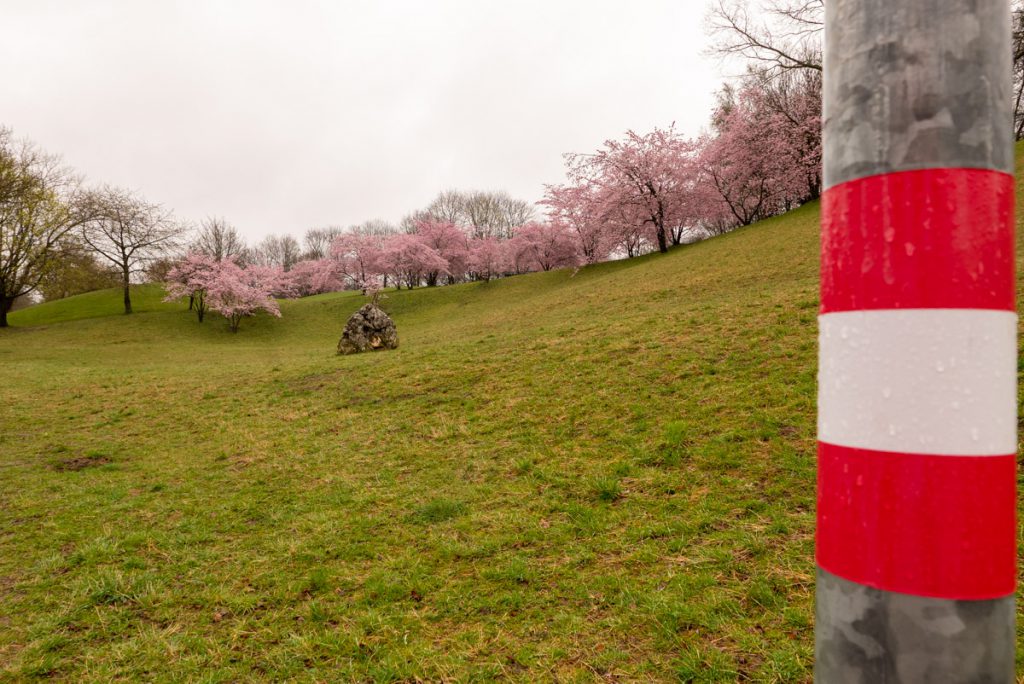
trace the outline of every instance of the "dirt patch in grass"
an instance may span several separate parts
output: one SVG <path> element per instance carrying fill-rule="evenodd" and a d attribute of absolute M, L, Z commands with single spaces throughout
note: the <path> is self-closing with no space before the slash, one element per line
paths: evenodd
<path fill-rule="evenodd" d="M 87 454 L 87 455 L 64 458 L 56 461 L 51 464 L 52 469 L 59 472 L 78 471 L 93 467 L 97 467 L 112 462 L 111 457 L 101 454 Z"/>

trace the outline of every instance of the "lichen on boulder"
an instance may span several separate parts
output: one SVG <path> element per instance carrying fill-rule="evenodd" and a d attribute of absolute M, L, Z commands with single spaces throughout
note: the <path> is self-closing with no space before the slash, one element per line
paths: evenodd
<path fill-rule="evenodd" d="M 397 330 L 393 321 L 385 312 L 374 303 L 368 303 L 363 306 L 348 319 L 338 346 L 338 353 L 343 355 L 397 348 L 398 344 Z"/>

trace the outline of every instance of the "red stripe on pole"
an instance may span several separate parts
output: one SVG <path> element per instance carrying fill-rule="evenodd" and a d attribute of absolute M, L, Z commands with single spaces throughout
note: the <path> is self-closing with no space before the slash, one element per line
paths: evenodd
<path fill-rule="evenodd" d="M 821 312 L 873 309 L 930 308 L 969 308 L 1014 310 L 1014 179 L 1007 173 L 981 169 L 937 168 L 885 174 L 858 179 L 829 188 L 823 195 L 822 218 Z"/>
<path fill-rule="evenodd" d="M 1015 585 L 1016 528 L 1015 455 L 975 457 L 905 454 L 857 449 L 819 442 L 818 465 L 817 562 L 822 569 L 856 583 L 899 593 L 951 599 L 991 599 L 1013 594 Z"/>

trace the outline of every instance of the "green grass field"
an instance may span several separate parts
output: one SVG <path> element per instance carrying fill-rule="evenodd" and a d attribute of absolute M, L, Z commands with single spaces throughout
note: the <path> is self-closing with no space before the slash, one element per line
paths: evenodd
<path fill-rule="evenodd" d="M 400 350 L 339 358 L 333 352 L 346 317 L 364 301 L 349 292 L 283 303 L 283 319 L 247 319 L 236 335 L 215 315 L 201 325 L 180 305 L 162 304 L 158 289 L 139 289 L 135 316 L 118 315 L 118 292 L 95 293 L 18 312 L 0 338 L 3 390 L 0 421 L 0 680 L 126 681 L 808 681 L 813 660 L 817 204 L 713 240 L 636 260 L 467 285 L 390 294 L 384 305 L 399 325 Z"/>

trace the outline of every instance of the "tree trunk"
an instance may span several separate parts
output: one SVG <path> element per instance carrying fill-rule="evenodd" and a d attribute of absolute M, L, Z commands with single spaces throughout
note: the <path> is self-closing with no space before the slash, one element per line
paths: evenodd
<path fill-rule="evenodd" d="M 668 247 L 666 237 L 665 229 L 663 225 L 657 225 L 657 238 L 660 252 L 665 254 L 668 250 Z"/>
<path fill-rule="evenodd" d="M 123 273 L 123 291 L 124 313 L 127 314 L 132 314 L 132 306 L 130 296 L 130 277 L 128 272 L 126 269 Z"/>
<path fill-rule="evenodd" d="M 6 296 L 0 296 L 0 328 L 4 328 L 9 326 L 7 315 L 11 308 L 13 307 L 14 299 Z"/>

